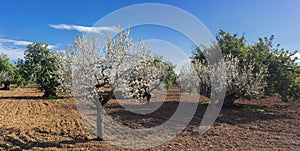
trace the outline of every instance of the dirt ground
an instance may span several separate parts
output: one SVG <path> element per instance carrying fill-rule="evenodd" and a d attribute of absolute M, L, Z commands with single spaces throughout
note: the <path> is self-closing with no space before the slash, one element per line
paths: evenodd
<path fill-rule="evenodd" d="M 237 100 L 235 107 L 223 109 L 214 125 L 203 135 L 198 134 L 200 122 L 207 107 L 206 105 L 199 103 L 197 111 L 189 125 L 175 138 L 165 144 L 146 150 L 300 150 L 300 102 L 283 102 L 276 98 L 266 98 L 258 101 L 256 100 L 249 101 L 241 100 Z M 41 98 L 42 93 L 34 88 L 19 88 L 8 91 L 0 91 L 0 150 L 131 150 L 115 146 L 105 141 L 97 141 L 89 129 L 80 117 L 73 98 L 67 98 L 56 100 L 46 100 Z M 164 119 L 158 118 L 163 116 L 167 119 L 172 116 L 178 105 L 179 91 L 174 87 L 167 97 L 166 102 L 160 107 L 159 111 L 143 116 L 138 116 L 126 111 L 114 100 L 109 102 L 105 110 L 115 119 L 126 126 L 137 128 L 150 127 L 164 122 Z M 245 105 L 261 109 L 264 112 L 250 111 L 246 110 L 241 106 Z"/>

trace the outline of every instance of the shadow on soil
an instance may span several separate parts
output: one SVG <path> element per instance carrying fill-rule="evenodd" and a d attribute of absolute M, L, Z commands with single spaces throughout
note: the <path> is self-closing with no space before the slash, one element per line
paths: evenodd
<path fill-rule="evenodd" d="M 71 97 L 65 96 L 63 97 L 59 97 L 54 99 L 42 97 L 43 96 L 0 96 L 0 100 L 55 100 L 62 99 L 73 98 Z"/>
<path fill-rule="evenodd" d="M 161 107 L 157 110 L 149 114 L 143 115 L 138 114 L 128 111 L 118 104 L 109 105 L 105 108 L 114 108 L 114 110 L 110 112 L 108 110 L 108 114 L 121 120 L 119 122 L 126 121 L 131 121 L 136 122 L 140 120 L 149 119 L 146 121 L 152 121 L 149 123 L 156 123 L 154 124 L 145 123 L 141 124 L 145 127 L 157 126 L 163 123 L 169 119 L 175 112 L 178 106 L 178 101 L 169 101 L 163 103 Z M 257 121 L 261 121 L 265 120 L 265 121 L 277 119 L 289 119 L 290 117 L 286 115 L 277 114 L 270 112 L 266 110 L 264 112 L 260 112 L 246 111 L 243 109 L 244 105 L 236 104 L 235 106 L 228 108 L 222 108 L 222 109 L 215 123 L 226 123 L 232 125 L 236 125 L 249 123 Z M 207 105 L 198 104 L 196 112 L 189 125 L 193 125 L 200 126 L 202 119 L 207 108 Z M 260 108 L 260 106 L 254 105 L 246 105 L 251 107 Z M 188 106 L 190 103 L 185 104 Z"/>
<path fill-rule="evenodd" d="M 110 104 L 106 106 L 106 110 L 113 109 L 111 112 L 108 112 L 112 117 L 117 119 L 121 123 L 122 123 L 131 127 L 135 127 L 133 123 L 137 122 L 143 126 L 141 127 L 151 127 L 156 126 L 163 123 L 169 119 L 173 114 L 176 110 L 178 106 L 178 101 L 167 101 L 169 102 L 164 102 L 160 108 L 152 113 L 144 115 L 136 114 L 132 112 L 126 110 L 118 104 Z M 50 142 L 44 142 L 37 140 L 29 140 L 25 137 L 18 136 L 21 130 L 0 128 L 0 133 L 11 132 L 16 133 L 16 138 L 11 136 L 5 137 L 4 134 L 5 143 L 0 143 L 0 148 L 16 150 L 29 149 L 34 149 L 35 147 L 46 148 L 52 148 L 50 147 L 59 148 L 65 148 L 62 146 L 80 143 L 85 143 L 91 141 L 97 141 L 94 139 L 87 139 L 83 137 L 78 137 L 66 136 L 72 139 L 71 140 Z M 223 108 L 218 118 L 215 123 L 226 123 L 232 125 L 237 125 L 252 122 L 264 120 L 269 120 L 291 118 L 284 115 L 267 113 L 267 111 L 263 113 L 259 113 L 248 111 L 243 110 L 240 104 L 237 104 L 236 106 L 229 108 Z M 189 124 L 189 126 L 199 126 L 207 107 L 207 105 L 198 104 L 197 110 L 192 120 Z M 37 128 L 33 129 L 35 133 L 51 135 L 61 135 L 59 134 L 50 134 Z M 149 121 L 146 123 L 138 122 L 144 120 Z M 191 134 L 195 134 L 192 131 Z M 28 137 L 35 138 L 30 136 Z"/>
<path fill-rule="evenodd" d="M 3 99 L 12 100 L 36 100 L 45 99 L 43 97 L 39 96 L 0 96 L 1 101 L 2 99 L 5 100 Z"/>

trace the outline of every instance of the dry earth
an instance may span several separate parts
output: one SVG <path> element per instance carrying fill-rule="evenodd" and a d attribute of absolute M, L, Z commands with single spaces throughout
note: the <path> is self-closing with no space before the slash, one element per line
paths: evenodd
<path fill-rule="evenodd" d="M 238 100 L 235 107 L 222 110 L 217 120 L 211 128 L 203 135 L 198 135 L 199 125 L 201 120 L 207 106 L 199 103 L 196 114 L 186 129 L 180 133 L 176 138 L 162 145 L 151 148 L 146 150 L 300 150 L 300 102 L 289 102 L 285 103 L 276 98 L 267 98 L 258 101 L 254 100 L 250 101 Z M 56 100 L 46 100 L 41 98 L 42 93 L 32 87 L 30 88 L 19 88 L 8 91 L 0 91 L 0 150 L 131 150 L 115 146 L 106 141 L 98 142 L 80 117 L 73 99 L 67 98 Z M 179 91 L 173 86 L 167 97 L 166 101 L 158 111 L 144 116 L 131 113 L 122 108 L 115 100 L 109 102 L 105 110 L 116 120 L 125 125 L 135 128 L 151 127 L 162 123 L 172 115 L 178 106 Z M 265 112 L 246 111 L 240 106 L 245 105 L 260 108 Z"/>

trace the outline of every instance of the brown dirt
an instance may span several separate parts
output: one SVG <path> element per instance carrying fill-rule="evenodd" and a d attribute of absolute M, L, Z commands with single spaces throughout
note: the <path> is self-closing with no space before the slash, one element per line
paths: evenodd
<path fill-rule="evenodd" d="M 267 98 L 258 101 L 254 100 L 250 101 L 241 100 L 237 100 L 235 107 L 223 109 L 214 125 L 203 135 L 198 135 L 199 124 L 207 106 L 199 104 L 197 112 L 187 128 L 183 131 L 174 139 L 164 144 L 147 150 L 300 150 L 300 102 L 289 102 L 285 103 L 276 98 Z M 83 121 L 80 117 L 73 99 L 71 98 L 66 98 L 58 100 L 46 100 L 41 98 L 42 93 L 33 88 L 18 88 L 8 91 L 0 91 L 0 150 L 106 150 L 127 150 L 103 141 L 97 141 Z M 173 88 L 172 92 L 167 98 L 165 102 L 158 112 L 154 112 L 147 116 L 139 116 L 132 114 L 125 110 L 115 101 L 110 101 L 106 107 L 106 111 L 110 113 L 115 119 L 126 125 L 136 128 L 151 127 L 163 122 L 161 118 L 155 118 L 162 115 L 167 119 L 172 115 L 178 104 L 178 92 Z M 246 111 L 241 108 L 242 105 L 246 105 L 260 108 L 266 111 L 262 113 L 250 111 Z"/>

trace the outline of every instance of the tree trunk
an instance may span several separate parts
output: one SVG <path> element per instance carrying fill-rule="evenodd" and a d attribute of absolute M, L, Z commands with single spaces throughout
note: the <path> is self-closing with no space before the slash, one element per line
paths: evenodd
<path fill-rule="evenodd" d="M 55 91 L 53 90 L 45 90 L 43 97 L 46 98 L 53 97 L 57 97 L 57 95 Z"/>
<path fill-rule="evenodd" d="M 8 81 L 4 82 L 2 83 L 4 83 L 4 87 L 3 90 L 10 90 L 10 82 Z"/>
<path fill-rule="evenodd" d="M 97 108 L 97 133 L 96 131 L 97 135 L 97 139 L 101 141 L 103 140 L 103 115 L 102 117 L 103 113 L 103 107 L 102 107 L 100 102 L 98 102 L 97 104 L 96 102 Z"/>
<path fill-rule="evenodd" d="M 227 95 L 225 96 L 224 100 L 223 107 L 231 107 L 235 104 L 233 104 L 236 99 L 234 92 L 233 94 Z"/>

